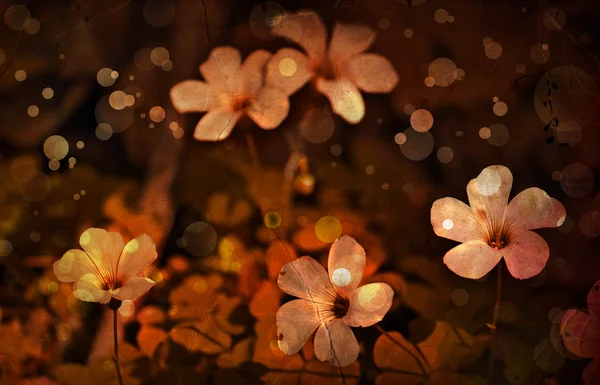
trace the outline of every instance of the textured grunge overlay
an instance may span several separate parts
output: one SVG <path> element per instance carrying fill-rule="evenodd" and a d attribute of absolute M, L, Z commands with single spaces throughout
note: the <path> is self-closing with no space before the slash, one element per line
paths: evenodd
<path fill-rule="evenodd" d="M 589 0 L 0 0 L 0 385 L 246 385 L 600 385 L 600 1 Z"/>

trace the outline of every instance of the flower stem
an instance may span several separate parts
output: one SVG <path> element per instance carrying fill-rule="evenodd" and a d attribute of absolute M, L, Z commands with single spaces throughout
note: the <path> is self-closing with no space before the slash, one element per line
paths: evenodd
<path fill-rule="evenodd" d="M 411 356 L 415 360 L 424 376 L 428 376 L 428 372 L 418 356 L 421 356 L 426 364 L 429 366 L 429 364 L 423 355 L 419 354 L 419 350 L 411 343 L 409 344 L 412 346 L 413 350 L 399 342 L 386 331 L 378 324 L 373 325 L 393 343 L 402 350 Z"/>
<path fill-rule="evenodd" d="M 252 160 L 252 165 L 257 169 L 261 168 L 260 167 L 260 163 L 256 146 L 255 142 L 249 129 L 247 130 L 246 131 L 246 138 L 248 149 L 249 152 Z"/>
<path fill-rule="evenodd" d="M 495 304 L 494 306 L 492 323 L 488 325 L 491 331 L 490 340 L 489 370 L 488 377 L 489 383 L 492 384 L 493 382 L 495 353 L 497 345 L 497 338 L 496 334 L 497 330 L 497 324 L 499 313 L 501 296 L 502 284 L 502 263 L 499 263 L 497 269 L 497 283 Z"/>
<path fill-rule="evenodd" d="M 113 309 L 113 315 L 114 347 L 114 353 L 113 360 L 115 365 L 115 369 L 117 374 L 119 385 L 123 385 L 123 381 L 120 366 L 118 354 L 118 346 L 117 323 L 117 309 Z"/>

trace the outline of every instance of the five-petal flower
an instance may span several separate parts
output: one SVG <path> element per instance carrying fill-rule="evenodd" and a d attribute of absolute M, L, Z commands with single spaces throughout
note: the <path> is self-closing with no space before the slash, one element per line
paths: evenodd
<path fill-rule="evenodd" d="M 314 343 L 315 355 L 320 361 L 328 361 L 331 365 L 343 367 L 355 362 L 359 353 L 359 345 L 350 327 L 368 327 L 380 321 L 390 308 L 394 294 L 392 288 L 384 283 L 372 283 L 359 287 L 366 261 L 365 250 L 351 236 L 342 236 L 333 243 L 330 250 L 328 262 L 328 272 L 315 260 L 306 256 L 286 264 L 278 277 L 278 285 L 285 293 L 301 298 L 285 303 L 277 312 L 276 319 L 279 348 L 286 354 L 296 354 L 315 331 Z"/>
<path fill-rule="evenodd" d="M 200 71 L 206 82 L 195 80 L 186 80 L 173 86 L 170 93 L 172 102 L 176 110 L 181 113 L 196 112 L 207 112 L 201 119 L 195 129 L 194 134 L 195 139 L 205 141 L 218 141 L 227 138 L 240 118 L 246 113 L 259 127 L 268 130 L 276 128 L 287 116 L 289 109 L 289 101 L 285 94 L 277 88 L 264 86 L 264 69 L 267 61 L 271 58 L 271 54 L 263 50 L 258 50 L 252 53 L 242 65 L 240 53 L 237 49 L 225 46 L 213 49 L 208 58 L 200 67 Z"/>
<path fill-rule="evenodd" d="M 389 60 L 379 55 L 365 52 L 375 40 L 376 32 L 367 26 L 338 23 L 334 27 L 329 45 L 327 47 L 327 31 L 318 14 L 308 9 L 292 14 L 285 14 L 280 17 L 272 28 L 272 33 L 293 41 L 303 48 L 306 54 L 290 48 L 283 48 L 273 55 L 267 66 L 266 84 L 280 87 L 288 96 L 294 93 L 312 78 L 316 78 L 316 88 L 329 99 L 334 112 L 352 124 L 360 122 L 365 115 L 365 107 L 360 90 L 369 93 L 387 93 L 393 90 L 399 79 L 397 74 Z"/>
<path fill-rule="evenodd" d="M 528 188 L 520 193 L 508 204 L 513 177 L 508 168 L 496 165 L 485 168 L 477 178 L 471 180 L 466 188 L 470 207 L 457 199 L 446 197 L 435 201 L 431 209 L 431 222 L 434 232 L 439 236 L 463 243 L 448 251 L 444 257 L 444 263 L 455 273 L 465 278 L 478 279 L 488 274 L 503 257 L 511 276 L 520 279 L 527 279 L 540 273 L 545 266 L 549 256 L 549 247 L 543 238 L 530 230 L 539 228 L 558 227 L 564 222 L 566 215 L 565 207 L 539 188 Z"/>
<path fill-rule="evenodd" d="M 107 303 L 113 298 L 120 300 L 135 300 L 150 289 L 156 282 L 140 275 L 144 269 L 152 263 L 157 257 L 156 248 L 152 239 L 147 235 L 142 235 L 132 240 L 125 245 L 122 236 L 118 233 L 96 228 L 89 228 L 81 234 L 79 242 L 84 250 L 72 249 L 66 252 L 61 259 L 54 263 L 53 270 L 58 279 L 63 282 L 74 282 L 74 296 L 83 301 L 92 302 Z"/>

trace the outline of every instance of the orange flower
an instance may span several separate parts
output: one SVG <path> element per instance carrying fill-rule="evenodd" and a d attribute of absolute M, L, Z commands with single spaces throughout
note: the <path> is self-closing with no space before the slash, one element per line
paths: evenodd
<path fill-rule="evenodd" d="M 327 47 L 327 32 L 323 23 L 315 11 L 303 10 L 293 14 L 285 14 L 276 20 L 272 30 L 273 34 L 292 40 L 304 49 L 306 54 L 290 48 L 283 48 L 274 55 L 267 65 L 267 84 L 280 87 L 288 96 L 298 90 L 310 79 L 316 78 L 316 88 L 329 99 L 334 112 L 350 123 L 355 124 L 361 121 L 365 113 L 365 106 L 359 90 L 370 93 L 389 93 L 400 80 L 389 60 L 377 54 L 365 53 L 375 40 L 376 32 L 367 26 L 337 23 L 333 30 L 331 40 Z"/>
<path fill-rule="evenodd" d="M 246 113 L 260 128 L 268 130 L 276 128 L 287 116 L 289 109 L 289 101 L 281 91 L 272 87 L 265 87 L 263 83 L 265 65 L 272 55 L 264 50 L 258 50 L 252 53 L 242 65 L 239 51 L 231 47 L 216 47 L 210 54 L 208 59 L 200 67 L 200 71 L 206 82 L 195 80 L 186 80 L 173 86 L 170 93 L 172 102 L 177 111 L 181 113 L 209 111 L 201 118 L 194 132 L 194 139 L 208 141 L 219 141 L 227 138 L 240 118 Z"/>
<path fill-rule="evenodd" d="M 154 241 L 147 235 L 143 235 L 130 241 L 125 246 L 121 234 L 96 228 L 89 228 L 81 234 L 79 242 L 84 250 L 72 249 L 65 253 L 62 258 L 54 263 L 53 270 L 58 279 L 63 282 L 74 282 L 74 296 L 83 301 L 91 302 L 108 303 L 112 297 L 118 300 L 134 300 L 145 293 L 156 283 L 152 279 L 140 276 L 144 269 L 156 259 L 157 255 Z"/>
<path fill-rule="evenodd" d="M 471 180 L 466 188 L 470 206 L 454 198 L 444 198 L 436 200 L 431 209 L 431 222 L 434 232 L 439 236 L 463 243 L 447 252 L 443 259 L 450 270 L 465 278 L 478 279 L 488 274 L 503 257 L 511 276 L 520 279 L 527 279 L 540 273 L 545 266 L 549 256 L 549 247 L 543 238 L 530 230 L 539 228 L 558 227 L 564 222 L 566 215 L 565 207 L 539 188 L 530 188 L 521 192 L 508 204 L 513 177 L 509 169 L 503 166 L 491 166 L 484 169 L 477 178 Z"/>
<path fill-rule="evenodd" d="M 280 307 L 276 316 L 278 341 L 279 348 L 285 353 L 291 355 L 298 352 L 315 330 L 314 347 L 316 357 L 322 361 L 328 361 L 332 365 L 342 367 L 349 365 L 358 359 L 359 345 L 350 327 L 368 327 L 380 321 L 390 309 L 394 293 L 391 287 L 384 283 L 373 283 L 359 287 L 366 261 L 364 249 L 350 236 L 343 236 L 334 242 L 330 250 L 328 265 L 329 274 L 316 260 L 306 256 L 286 264 L 282 269 L 278 279 L 279 288 L 286 293 L 301 298 L 287 303 Z"/>

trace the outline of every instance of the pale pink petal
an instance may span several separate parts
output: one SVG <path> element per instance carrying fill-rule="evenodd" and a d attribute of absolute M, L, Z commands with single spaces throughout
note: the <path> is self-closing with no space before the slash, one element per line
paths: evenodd
<path fill-rule="evenodd" d="M 539 235 L 530 231 L 518 232 L 511 236 L 507 246 L 501 249 L 500 251 L 505 260 L 508 269 L 512 276 L 519 279 L 525 279 L 530 278 L 540 273 L 545 266 L 549 257 L 549 249 L 545 240 Z"/>
<path fill-rule="evenodd" d="M 205 62 L 200 65 L 200 72 L 208 84 L 212 87 L 215 92 L 227 91 L 233 94 L 239 93 L 243 87 L 243 80 L 239 72 L 241 65 L 241 57 L 239 51 L 233 47 L 223 46 L 214 48 Z"/>
<path fill-rule="evenodd" d="M 266 69 L 266 84 L 272 87 L 278 88 L 288 96 L 294 93 L 301 88 L 314 76 L 308 67 L 308 59 L 304 54 L 294 49 L 287 48 L 283 48 L 276 52 L 268 63 Z"/>
<path fill-rule="evenodd" d="M 139 276 L 147 266 L 153 263 L 157 256 L 156 247 L 151 237 L 145 234 L 144 234 L 127 243 L 127 244 L 123 250 L 118 265 L 118 275 L 123 281 L 127 281 L 129 278 Z"/>
<path fill-rule="evenodd" d="M 475 217 L 473 210 L 466 204 L 454 198 L 447 197 L 436 200 L 433 204 L 431 210 L 431 224 L 436 235 L 460 242 L 465 242 L 484 239 L 480 229 L 479 223 Z"/>
<path fill-rule="evenodd" d="M 321 63 L 325 58 L 325 52 L 327 33 L 325 27 L 318 14 L 310 10 L 301 10 L 295 13 L 283 15 L 279 22 L 273 26 L 271 30 L 274 35 L 286 38 L 293 41 L 302 47 L 307 53 L 314 63 Z"/>
<path fill-rule="evenodd" d="M 90 302 L 109 303 L 111 296 L 108 291 L 101 288 L 101 283 L 97 276 L 93 274 L 85 274 L 74 284 L 73 291 L 74 296 L 81 301 Z"/>
<path fill-rule="evenodd" d="M 398 76 L 390 61 L 384 57 L 376 54 L 361 54 L 349 59 L 344 70 L 347 77 L 363 91 L 371 93 L 390 93 L 395 87 L 399 80 Z"/>
<path fill-rule="evenodd" d="M 76 249 L 71 249 L 64 254 L 61 259 L 60 259 L 54 263 L 53 268 L 54 273 L 59 280 L 63 282 L 74 282 L 80 279 L 84 274 L 96 274 L 97 272 L 96 268 L 92 260 L 84 251 Z"/>
<path fill-rule="evenodd" d="M 592 358 L 600 356 L 600 318 L 591 316 L 577 309 L 568 309 L 565 313 L 561 322 L 561 327 L 560 332 L 566 348 L 572 353 L 584 358 Z"/>
<path fill-rule="evenodd" d="M 394 293 L 393 289 L 387 284 L 383 283 L 372 283 L 360 287 L 353 291 L 349 299 L 350 305 L 344 320 L 349 326 L 356 327 L 368 327 L 382 320 L 385 315 L 389 310 L 392 304 Z"/>
<path fill-rule="evenodd" d="M 310 257 L 305 256 L 284 265 L 278 277 L 277 283 L 281 290 L 290 295 L 315 302 L 332 304 L 335 297 L 335 292 L 330 282 L 326 270 L 317 261 Z"/>
<path fill-rule="evenodd" d="M 600 356 L 598 356 L 588 364 L 585 368 L 582 373 L 582 378 L 585 385 L 600 385 Z"/>
<path fill-rule="evenodd" d="M 587 299 L 588 309 L 591 315 L 600 317 L 600 281 L 597 281 L 588 294 Z"/>
<path fill-rule="evenodd" d="M 283 120 L 287 117 L 290 106 L 288 97 L 281 91 L 275 88 L 262 88 L 254 97 L 251 103 L 246 110 L 247 115 L 260 127 L 267 130 L 273 129 L 279 126 Z"/>
<path fill-rule="evenodd" d="M 316 88 L 330 100 L 333 112 L 340 116 L 350 123 L 355 124 L 361 121 L 365 113 L 365 106 L 361 95 L 357 87 L 351 81 L 343 79 L 333 80 L 327 80 L 323 78 L 318 78 L 316 84 Z"/>
<path fill-rule="evenodd" d="M 365 25 L 338 23 L 334 26 L 328 52 L 330 61 L 336 63 L 341 63 L 352 56 L 366 51 L 373 43 L 376 37 L 376 31 Z"/>
<path fill-rule="evenodd" d="M 346 293 L 350 293 L 358 287 L 361 281 L 366 263 L 366 256 L 365 251 L 361 245 L 357 243 L 355 239 L 348 235 L 344 235 L 336 240 L 332 245 L 329 253 L 328 262 L 328 271 L 331 282 L 338 291 Z"/>
<path fill-rule="evenodd" d="M 194 132 L 194 139 L 202 141 L 218 141 L 223 140 L 229 136 L 233 128 L 243 113 L 240 111 L 232 111 L 221 107 L 220 109 L 212 110 L 205 114 L 201 119 L 197 125 Z"/>
<path fill-rule="evenodd" d="M 507 208 L 506 214 L 506 219 L 512 227 L 523 230 L 527 230 L 560 226 L 565 221 L 566 213 L 564 206 L 555 199 L 551 198 L 546 192 L 536 187 L 533 188 L 529 188 L 521 192 L 512 199 Z"/>
<path fill-rule="evenodd" d="M 276 316 L 278 343 L 280 349 L 285 353 L 289 355 L 295 354 L 301 349 L 308 339 L 317 328 L 321 322 L 316 305 L 311 302 L 303 299 L 299 299 L 288 302 L 279 308 Z"/>
<path fill-rule="evenodd" d="M 451 271 L 462 277 L 472 279 L 477 279 L 481 278 L 491 271 L 498 263 L 502 257 L 501 253 L 497 250 L 490 247 L 487 243 L 480 241 L 470 241 L 455 247 L 446 253 L 444 257 L 444 262 Z"/>
<path fill-rule="evenodd" d="M 349 365 L 357 360 L 359 352 L 359 346 L 353 332 L 343 319 L 335 319 L 330 322 L 326 323 L 320 325 L 315 335 L 314 342 L 315 355 L 321 361 L 328 361 L 331 365 L 339 367 L 344 367 Z"/>
<path fill-rule="evenodd" d="M 186 80 L 177 84 L 171 88 L 170 93 L 172 104 L 179 113 L 198 112 L 203 112 L 211 109 L 216 102 L 214 96 L 212 88 L 204 82 L 195 80 Z"/>
<path fill-rule="evenodd" d="M 502 220 L 508 201 L 513 179 L 511 172 L 507 167 L 499 165 L 486 167 L 475 179 L 470 181 L 467 187 L 467 192 L 470 205 L 474 211 L 478 219 L 488 227 L 497 226 Z"/>
<path fill-rule="evenodd" d="M 244 83 L 244 91 L 248 93 L 253 93 L 263 86 L 265 78 L 266 64 L 272 56 L 272 54 L 264 50 L 256 50 L 249 55 L 244 62 L 241 68 L 241 73 Z"/>
<path fill-rule="evenodd" d="M 145 277 L 132 277 L 127 280 L 123 286 L 112 291 L 111 293 L 114 298 L 121 300 L 127 300 L 134 301 L 142 295 L 146 293 L 155 283 L 152 279 Z"/>
<path fill-rule="evenodd" d="M 95 228 L 89 228 L 82 233 L 80 237 L 79 242 L 83 249 L 91 258 L 98 270 L 98 273 L 104 277 L 114 276 L 119 258 L 124 247 L 124 243 L 121 235 L 116 232 L 109 232 L 103 229 Z"/>

